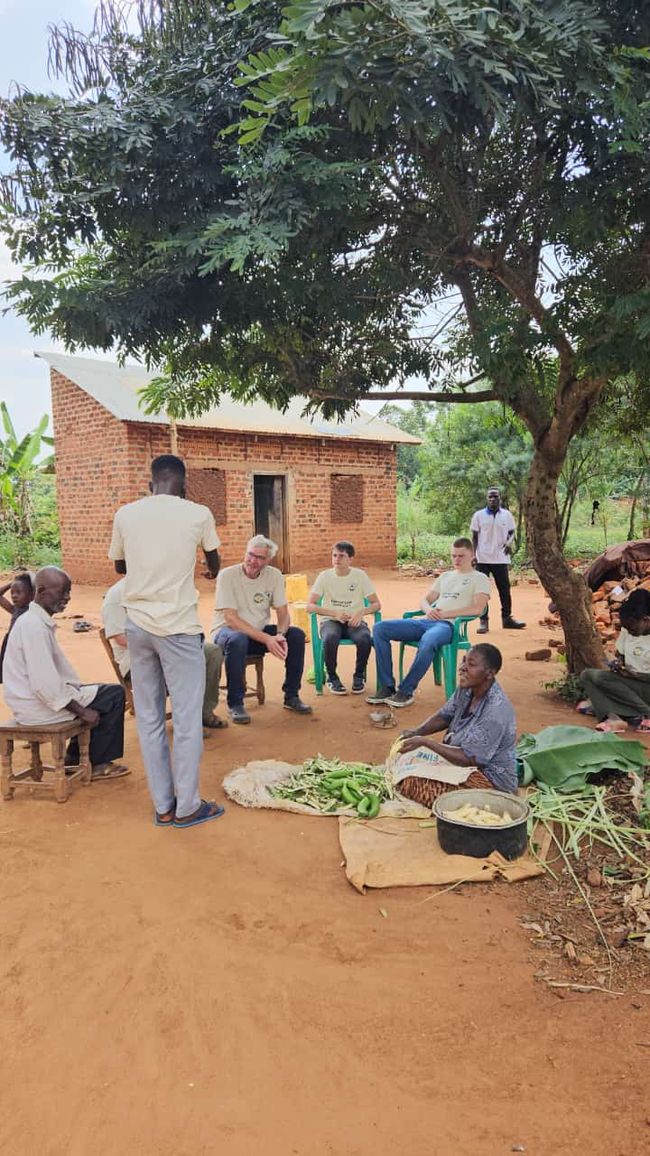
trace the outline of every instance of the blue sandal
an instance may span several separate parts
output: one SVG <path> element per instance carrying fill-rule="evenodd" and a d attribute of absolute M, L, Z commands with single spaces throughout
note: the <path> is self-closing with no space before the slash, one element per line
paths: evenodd
<path fill-rule="evenodd" d="M 185 819 L 174 818 L 172 822 L 173 827 L 184 828 L 202 824 L 209 821 L 220 817 L 225 813 L 224 808 L 214 801 L 201 800 L 201 804 L 198 810 Z"/>

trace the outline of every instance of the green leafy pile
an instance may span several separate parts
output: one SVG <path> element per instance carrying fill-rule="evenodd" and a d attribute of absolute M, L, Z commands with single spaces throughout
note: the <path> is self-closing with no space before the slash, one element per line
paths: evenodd
<path fill-rule="evenodd" d="M 321 754 L 304 762 L 302 768 L 287 781 L 271 789 L 272 796 L 303 804 L 322 813 L 334 813 L 343 809 L 354 810 L 362 818 L 371 819 L 377 817 L 382 802 L 393 797 L 392 790 L 384 769 L 361 763 L 346 763 L 337 758 L 327 759 Z"/>

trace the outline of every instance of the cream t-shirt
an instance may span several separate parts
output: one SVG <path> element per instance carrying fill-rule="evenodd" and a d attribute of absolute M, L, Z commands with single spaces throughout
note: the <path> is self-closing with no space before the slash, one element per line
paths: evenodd
<path fill-rule="evenodd" d="M 352 614 L 357 613 L 364 609 L 364 599 L 375 593 L 374 585 L 366 573 L 358 568 L 351 567 L 349 573 L 344 576 L 337 575 L 335 569 L 331 568 L 320 573 L 316 579 L 312 592 L 321 598 L 321 606 L 328 609 L 332 610 L 334 615 L 341 612 Z M 327 621 L 328 615 L 319 615 L 320 621 Z"/>
<path fill-rule="evenodd" d="M 443 572 L 434 583 L 432 588 L 435 598 L 437 608 L 443 611 L 453 610 L 457 612 L 469 608 L 478 594 L 490 595 L 490 581 L 488 577 L 480 572 L 473 569 L 468 573 L 464 573 L 454 570 Z"/>
<path fill-rule="evenodd" d="M 128 648 L 116 641 L 115 636 L 125 634 L 127 616 L 122 601 L 126 579 L 122 578 L 107 590 L 103 600 L 101 612 L 104 631 L 113 651 L 115 659 L 123 678 L 126 678 L 130 671 L 130 660 Z"/>
<path fill-rule="evenodd" d="M 272 566 L 265 566 L 256 579 L 251 579 L 246 576 L 240 563 L 226 568 L 220 572 L 217 581 L 215 597 L 215 613 L 211 628 L 212 635 L 225 625 L 224 609 L 234 610 L 245 621 L 258 630 L 262 630 L 269 622 L 271 609 L 286 606 L 287 602 L 284 579 L 281 571 Z"/>
<path fill-rule="evenodd" d="M 200 546 L 206 553 L 218 549 L 220 544 L 212 513 L 207 507 L 173 495 L 159 494 L 147 497 L 122 507 L 115 515 L 109 555 L 110 560 L 125 560 L 127 571 L 122 602 L 130 619 L 143 630 L 161 637 L 179 634 L 200 634 L 202 630 L 197 611 L 198 595 L 194 580 L 197 550 Z"/>
<path fill-rule="evenodd" d="M 626 668 L 637 674 L 650 675 L 650 635 L 633 636 L 623 627 L 620 632 L 616 646 L 617 651 L 624 657 Z"/>

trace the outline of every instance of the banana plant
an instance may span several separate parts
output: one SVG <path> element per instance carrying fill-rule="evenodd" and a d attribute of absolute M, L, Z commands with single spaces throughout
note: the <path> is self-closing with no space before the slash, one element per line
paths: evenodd
<path fill-rule="evenodd" d="M 38 460 L 44 446 L 53 446 L 53 439 L 45 434 L 49 419 L 48 415 L 43 415 L 36 428 L 19 440 L 5 401 L 0 403 L 0 419 L 4 436 L 0 438 L 0 526 L 22 538 L 31 533 L 31 485 L 37 473 L 54 471 L 54 454 Z"/>

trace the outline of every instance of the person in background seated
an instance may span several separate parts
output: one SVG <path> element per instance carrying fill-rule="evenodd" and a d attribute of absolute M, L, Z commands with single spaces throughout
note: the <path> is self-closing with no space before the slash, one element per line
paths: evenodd
<path fill-rule="evenodd" d="M 285 664 L 284 707 L 297 714 L 310 715 L 313 709 L 300 699 L 299 693 L 304 665 L 305 633 L 290 623 L 284 580 L 281 571 L 269 564 L 279 548 L 273 541 L 260 534 L 249 540 L 243 562 L 222 570 L 217 581 L 212 632 L 214 642 L 222 648 L 225 660 L 228 710 L 233 722 L 242 725 L 250 724 L 250 716 L 244 706 L 246 656 L 270 654 Z M 271 608 L 276 610 L 278 627 L 269 624 Z"/>
<path fill-rule="evenodd" d="M 20 616 L 25 613 L 34 597 L 33 575 L 26 571 L 18 574 L 11 580 L 0 587 L 0 606 L 11 615 L 9 626 L 0 648 L 0 684 L 2 681 L 2 672 L 4 657 L 9 636 L 13 627 Z M 10 601 L 4 597 L 8 591 L 10 595 Z"/>
<path fill-rule="evenodd" d="M 321 616 L 320 629 L 328 688 L 333 694 L 344 695 L 348 693 L 337 673 L 337 659 L 339 644 L 344 639 L 354 642 L 356 649 L 356 664 L 352 682 L 352 693 L 361 694 L 365 689 L 367 663 L 372 647 L 372 638 L 364 617 L 379 611 L 381 607 L 372 582 L 364 571 L 350 566 L 356 550 L 350 542 L 342 541 L 335 544 L 332 550 L 332 568 L 321 572 L 318 576 L 309 596 L 307 611 Z"/>
<path fill-rule="evenodd" d="M 466 538 L 459 538 L 453 543 L 451 553 L 452 569 L 441 574 L 435 581 L 421 602 L 422 618 L 386 620 L 375 625 L 373 634 L 376 656 L 379 688 L 376 694 L 366 696 L 369 703 L 385 702 L 394 707 L 406 707 L 413 703 L 415 689 L 431 666 L 436 650 L 451 641 L 453 634 L 452 620 L 456 617 L 481 615 L 487 606 L 490 593 L 489 579 L 474 569 L 472 542 Z M 399 687 L 395 689 L 390 641 L 418 643 L 417 653 L 409 671 Z"/>
<path fill-rule="evenodd" d="M 417 728 L 402 732 L 400 755 L 424 746 L 452 766 L 474 768 L 462 783 L 455 785 L 435 778 L 436 764 L 431 764 L 430 777 L 407 776 L 396 783 L 399 794 L 430 807 L 438 796 L 450 790 L 473 788 L 493 789 L 516 793 L 518 783 L 516 768 L 516 730 L 514 709 L 495 678 L 502 665 L 502 655 L 492 644 L 479 643 L 465 653 L 460 667 L 458 688 L 444 706 Z M 429 737 L 443 730 L 447 731 L 442 741 Z"/>
<path fill-rule="evenodd" d="M 641 732 L 650 733 L 650 592 L 638 587 L 620 606 L 621 630 L 616 644 L 617 658 L 608 669 L 584 669 L 579 677 L 588 698 L 576 708 L 585 714 L 591 705 L 600 722 L 596 730 L 613 733 L 624 732 L 630 724 Z"/>
<path fill-rule="evenodd" d="M 4 660 L 4 698 L 19 725 L 43 726 L 71 721 L 76 717 L 91 727 L 90 754 L 93 781 L 121 778 L 129 773 L 127 767 L 117 762 L 123 754 L 125 692 L 119 684 L 84 685 L 56 642 L 53 615 L 64 610 L 70 600 L 71 580 L 67 573 L 52 565 L 37 571 L 34 581 L 35 596 L 26 613 L 19 618 L 10 634 Z M 77 737 L 70 741 L 66 757 L 67 765 L 76 765 L 80 761 Z"/>
<path fill-rule="evenodd" d="M 104 597 L 102 605 L 102 621 L 106 637 L 110 642 L 116 662 L 123 678 L 130 683 L 130 659 L 128 651 L 126 633 L 126 611 L 122 603 L 125 581 L 123 577 L 108 589 Z M 205 659 L 206 679 L 202 715 L 203 727 L 207 729 L 224 729 L 228 724 L 214 714 L 218 701 L 223 655 L 222 649 L 209 642 L 204 642 L 203 650 Z"/>

